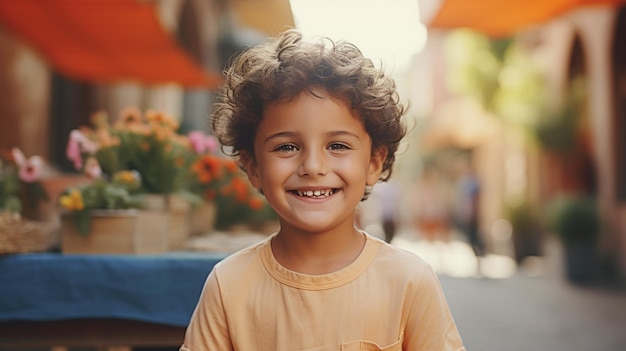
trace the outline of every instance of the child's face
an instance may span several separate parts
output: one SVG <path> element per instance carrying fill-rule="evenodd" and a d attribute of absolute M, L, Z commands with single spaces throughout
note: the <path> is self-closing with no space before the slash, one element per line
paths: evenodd
<path fill-rule="evenodd" d="M 263 119 L 259 125 L 254 144 L 255 160 L 243 154 L 244 163 L 253 186 L 262 190 L 268 201 L 280 216 L 282 226 L 308 232 L 320 232 L 332 230 L 343 225 L 352 227 L 355 209 L 364 194 L 366 184 L 373 185 L 379 179 L 385 154 L 381 152 L 372 153 L 371 139 L 360 120 L 356 118 L 346 104 L 329 96 L 325 90 L 315 90 L 316 97 L 305 91 L 289 102 L 272 104 L 265 109 Z"/>

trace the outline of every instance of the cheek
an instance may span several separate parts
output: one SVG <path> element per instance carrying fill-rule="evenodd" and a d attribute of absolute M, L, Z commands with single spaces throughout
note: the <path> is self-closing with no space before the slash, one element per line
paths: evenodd
<path fill-rule="evenodd" d="M 365 158 L 348 158 L 337 160 L 334 167 L 337 171 L 347 175 L 349 174 L 351 179 L 357 178 L 361 178 L 365 179 L 369 171 L 369 160 Z"/>
<path fill-rule="evenodd" d="M 260 170 L 260 174 L 263 179 L 263 183 L 271 183 L 282 182 L 286 176 L 293 172 L 293 167 L 289 161 L 282 159 L 271 158 L 263 160 L 263 165 Z"/>

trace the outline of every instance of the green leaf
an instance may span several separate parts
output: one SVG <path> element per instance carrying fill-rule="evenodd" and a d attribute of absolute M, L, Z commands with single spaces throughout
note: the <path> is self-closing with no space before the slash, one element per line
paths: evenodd
<path fill-rule="evenodd" d="M 84 210 L 83 211 L 79 211 L 74 213 L 75 219 L 75 223 L 80 234 L 84 236 L 86 236 L 90 233 L 91 221 L 91 215 L 90 211 Z"/>
<path fill-rule="evenodd" d="M 21 202 L 18 197 L 14 196 L 8 196 L 5 201 L 4 204 L 5 209 L 13 213 L 21 213 L 22 208 L 21 203 Z"/>

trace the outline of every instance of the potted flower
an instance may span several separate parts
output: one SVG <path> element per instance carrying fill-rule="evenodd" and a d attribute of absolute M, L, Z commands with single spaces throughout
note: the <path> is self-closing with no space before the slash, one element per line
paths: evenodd
<path fill-rule="evenodd" d="M 588 283 L 593 280 L 596 266 L 597 247 L 600 228 L 600 219 L 598 210 L 594 200 L 589 197 L 580 195 L 571 195 L 558 198 L 551 203 L 548 210 L 548 223 L 551 230 L 558 235 L 564 246 L 564 252 L 566 275 L 569 281 L 576 283 Z"/>
<path fill-rule="evenodd" d="M 143 222 L 154 224 L 145 230 L 170 236 L 170 248 L 179 248 L 189 234 L 189 224 L 188 217 L 190 208 L 189 195 L 186 191 L 186 182 L 193 156 L 189 139 L 186 135 L 178 134 L 178 124 L 173 118 L 157 111 L 149 110 L 143 113 L 138 109 L 132 107 L 123 110 L 115 122 L 110 125 L 108 115 L 103 112 L 97 112 L 92 117 L 92 126 L 78 129 L 71 132 L 68 143 L 67 156 L 79 170 L 85 167 L 86 160 L 92 158 L 97 162 L 104 174 L 109 176 L 121 170 L 133 170 L 140 174 L 143 183 L 137 191 L 141 196 Z"/>
<path fill-rule="evenodd" d="M 189 138 L 196 156 L 191 165 L 191 174 L 188 182 L 190 191 L 201 196 L 204 204 L 208 204 L 217 210 L 210 226 L 206 222 L 202 222 L 197 233 L 205 233 L 214 226 L 219 229 L 227 229 L 232 230 L 236 227 L 242 226 L 259 228 L 264 225 L 274 222 L 277 218 L 274 212 L 262 196 L 252 187 L 234 159 L 218 153 L 218 142 L 215 137 L 198 131 L 189 133 Z M 198 212 L 199 218 L 203 212 Z M 192 228 L 194 221 L 192 216 Z"/>
<path fill-rule="evenodd" d="M 0 152 L 0 254 L 35 252 L 49 251 L 58 243 L 57 225 L 51 221 L 42 221 L 39 215 L 39 206 L 42 202 L 48 200 L 48 194 L 41 183 L 40 178 L 44 163 L 42 158 L 38 156 L 32 156 L 27 159 L 19 148 L 13 148 L 12 150 Z"/>
<path fill-rule="evenodd" d="M 269 224 L 274 230 L 274 225 L 277 219 L 276 213 L 268 204 L 263 196 L 255 189 L 251 186 L 243 172 L 239 170 L 232 175 L 228 181 L 221 185 L 215 195 L 215 199 L 218 209 L 216 224 L 216 228 L 233 230 L 235 228 L 243 226 L 247 228 L 252 228 L 258 231 L 266 231 L 263 227 Z"/>
<path fill-rule="evenodd" d="M 195 155 L 190 167 L 189 177 L 187 183 L 189 192 L 196 195 L 200 201 L 195 201 L 195 205 L 191 212 L 190 225 L 192 235 L 205 234 L 213 229 L 215 225 L 217 210 L 215 200 L 217 192 L 223 184 L 226 184 L 239 170 L 237 164 L 230 158 L 218 153 L 218 141 L 214 136 L 206 134 L 200 131 L 193 131 L 189 133 L 189 139 Z"/>
<path fill-rule="evenodd" d="M 0 154 L 0 211 L 6 211 L 14 214 L 21 215 L 25 213 L 31 213 L 36 209 L 38 202 L 48 200 L 48 195 L 40 180 L 44 164 L 43 159 L 39 156 L 33 156 L 26 158 L 22 151 L 18 148 L 14 148 L 9 152 L 4 152 Z"/>
<path fill-rule="evenodd" d="M 59 203 L 64 211 L 62 218 L 62 243 L 61 248 L 63 253 L 141 253 L 147 250 L 139 245 L 145 240 L 141 238 L 139 211 L 140 203 L 134 192 L 141 184 L 139 173 L 130 171 L 119 171 L 114 174 L 112 178 L 99 177 L 87 183 L 72 187 L 65 190 L 59 199 Z M 162 244 L 158 252 L 165 251 L 166 246 Z"/>
<path fill-rule="evenodd" d="M 79 171 L 83 168 L 85 159 L 92 156 L 96 159 L 104 174 L 111 175 L 120 170 L 136 170 L 142 178 L 141 192 L 152 194 L 171 194 L 183 188 L 186 171 L 193 155 L 188 137 L 177 133 L 178 123 L 172 118 L 160 112 L 149 110 L 143 114 L 136 108 L 128 108 L 123 110 L 115 123 L 111 125 L 107 114 L 101 111 L 96 113 L 91 117 L 93 127 L 85 127 L 72 131 L 68 142 L 67 155 Z"/>

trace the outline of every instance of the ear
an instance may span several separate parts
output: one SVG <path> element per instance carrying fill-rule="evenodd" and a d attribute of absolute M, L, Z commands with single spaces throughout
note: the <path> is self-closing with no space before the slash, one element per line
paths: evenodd
<path fill-rule="evenodd" d="M 249 153 L 245 152 L 241 152 L 240 157 L 240 162 L 252 186 L 256 189 L 260 191 L 261 189 L 261 184 L 260 173 L 254 155 L 250 155 Z"/>
<path fill-rule="evenodd" d="M 371 186 L 377 183 L 382 173 L 383 165 L 387 155 L 388 150 L 384 147 L 380 147 L 374 151 L 370 160 L 367 179 L 366 184 Z"/>

